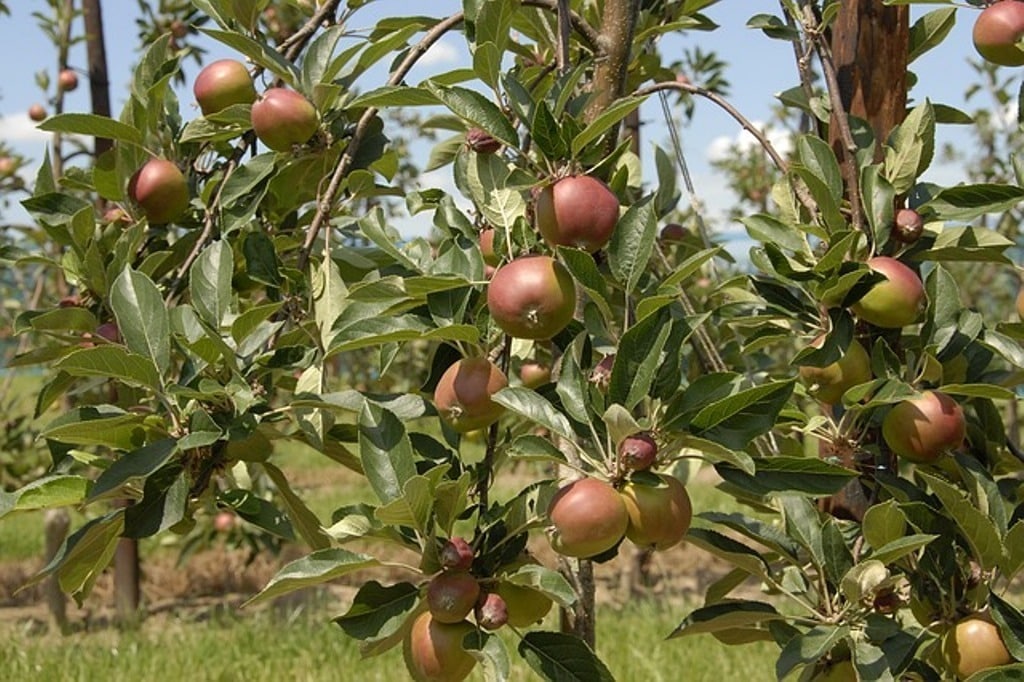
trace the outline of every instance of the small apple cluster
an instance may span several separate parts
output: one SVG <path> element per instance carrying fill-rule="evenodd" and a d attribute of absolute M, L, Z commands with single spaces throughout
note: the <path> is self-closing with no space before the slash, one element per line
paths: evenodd
<path fill-rule="evenodd" d="M 232 106 L 250 106 L 250 122 L 256 137 L 272 151 L 287 152 L 307 142 L 316 134 L 320 124 L 317 110 L 307 98 L 298 92 L 282 87 L 273 87 L 258 97 L 251 75 L 243 63 L 231 59 L 223 59 L 211 63 L 201 70 L 193 84 L 193 93 L 204 117 L 215 117 Z M 129 180 L 128 196 L 141 210 L 151 224 L 165 224 L 179 219 L 188 211 L 190 196 L 187 179 L 178 166 L 170 160 L 155 158 L 145 163 Z M 40 115 L 45 118 L 45 111 Z"/>
<path fill-rule="evenodd" d="M 442 680 L 457 682 L 466 678 L 477 662 L 464 648 L 464 638 L 476 630 L 468 618 L 472 612 L 477 627 L 491 632 L 507 625 L 518 628 L 526 627 L 542 620 L 552 608 L 552 602 L 544 593 L 500 579 L 479 580 L 473 573 L 474 549 L 464 538 L 452 537 L 445 542 L 438 555 L 442 570 L 431 578 L 426 587 L 425 600 L 426 610 L 414 619 L 403 641 L 403 655 L 410 676 L 419 682 Z"/>

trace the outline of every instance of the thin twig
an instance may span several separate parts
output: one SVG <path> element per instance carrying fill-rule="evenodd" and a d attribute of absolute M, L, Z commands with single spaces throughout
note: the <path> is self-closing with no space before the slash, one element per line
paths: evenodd
<path fill-rule="evenodd" d="M 569 10 L 568 17 L 573 29 L 582 37 L 584 41 L 590 48 L 596 52 L 601 52 L 601 40 L 600 35 L 597 30 L 593 27 L 577 13 Z M 553 11 L 557 11 L 559 0 L 522 0 L 522 6 L 529 6 L 536 7 Z"/>
<path fill-rule="evenodd" d="M 341 0 L 327 0 L 301 28 L 282 42 L 278 51 L 284 51 L 285 58 L 289 61 L 295 60 L 309 39 L 328 18 L 334 19 Z"/>
<path fill-rule="evenodd" d="M 570 67 L 570 23 L 569 12 L 570 14 L 569 0 L 557 0 L 558 45 L 557 58 L 557 67 L 560 74 L 565 74 Z"/>

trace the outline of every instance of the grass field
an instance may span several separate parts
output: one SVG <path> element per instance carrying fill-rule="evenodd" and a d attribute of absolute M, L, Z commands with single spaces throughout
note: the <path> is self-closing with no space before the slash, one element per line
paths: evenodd
<path fill-rule="evenodd" d="M 243 618 L 228 613 L 196 623 L 164 617 L 147 621 L 139 630 L 122 633 L 112 630 L 75 634 L 65 638 L 53 635 L 38 637 L 10 625 L 0 625 L 0 665 L 5 679 L 27 681 L 161 680 L 197 682 L 243 680 L 248 682 L 307 681 L 383 682 L 405 679 L 400 649 L 396 648 L 377 658 L 361 660 L 356 645 L 329 621 L 331 613 L 315 609 L 284 613 L 269 611 Z M 606 608 L 599 613 L 598 651 L 618 680 L 710 682 L 724 677 L 754 682 L 773 680 L 773 646 L 758 644 L 732 650 L 708 636 L 663 640 L 683 615 L 645 603 L 619 611 Z M 514 652 L 514 642 L 509 640 L 512 662 L 511 681 L 539 679 Z M 475 672 L 471 682 L 483 682 L 483 673 Z"/>

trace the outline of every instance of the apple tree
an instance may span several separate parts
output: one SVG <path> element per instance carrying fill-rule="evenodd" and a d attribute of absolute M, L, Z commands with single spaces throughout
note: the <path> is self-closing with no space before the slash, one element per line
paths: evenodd
<path fill-rule="evenodd" d="M 1023 326 L 1008 319 L 988 319 L 964 301 L 955 267 L 970 262 L 1011 270 L 1011 241 L 982 222 L 1024 200 L 1019 178 L 942 187 L 921 178 L 933 162 L 937 126 L 971 117 L 920 92 L 907 109 L 912 60 L 944 41 L 957 18 L 978 22 L 974 40 L 985 59 L 1011 66 L 1023 63 L 1024 2 L 932 2 L 912 24 L 906 2 L 782 0 L 779 13 L 751 16 L 752 34 L 793 44 L 794 84 L 778 100 L 799 126 L 785 155 L 720 93 L 719 66 L 705 60 L 682 79 L 658 48 L 665 34 L 714 30 L 712 0 L 467 0 L 451 16 L 384 17 L 364 37 L 348 30 L 369 3 L 191 1 L 145 46 L 120 114 L 58 113 L 40 123 L 43 130 L 106 140 L 89 166 L 57 172 L 45 161 L 24 205 L 46 237 L 12 261 L 74 287 L 75 305 L 45 299 L 19 314 L 14 327 L 38 340 L 11 364 L 42 364 L 50 373 L 35 402 L 38 415 L 70 394 L 73 405 L 39 427 L 53 462 L 45 475 L 0 497 L 0 516 L 26 509 L 76 504 L 94 511 L 39 574 L 84 599 L 121 539 L 187 531 L 196 518 L 227 509 L 271 535 L 304 542 L 309 555 L 283 567 L 253 603 L 378 566 L 400 569 L 399 582 L 365 581 L 337 625 L 370 656 L 401 645 L 409 672 L 417 680 L 462 680 L 480 664 L 489 679 L 508 679 L 508 630 L 516 651 L 543 679 L 612 679 L 594 639 L 594 572 L 608 569 L 625 543 L 656 552 L 685 541 L 731 565 L 669 637 L 711 634 L 725 643 L 776 642 L 779 679 L 999 679 L 1024 661 L 1024 617 L 1006 591 L 1024 562 L 1018 479 L 1022 458 L 1003 422 L 1024 368 Z M 646 176 L 626 126 L 645 103 L 660 103 L 668 121 L 674 103 L 718 109 L 756 137 L 773 181 L 740 219 L 754 243 L 743 271 L 711 240 L 699 206 L 691 206 L 692 231 L 659 229 L 692 185 L 679 139 L 655 150 L 655 174 Z M 328 520 L 314 514 L 274 459 L 279 446 L 299 441 L 364 477 L 376 503 L 341 503 Z M 409 186 L 397 120 L 423 107 L 419 125 L 452 133 L 435 146 L 425 167 L 450 171 L 455 192 Z M 194 30 L 237 52 L 235 60 L 208 63 L 192 84 L 201 115 L 174 93 Z M 712 467 L 745 513 L 694 509 L 681 476 L 696 466 Z M 443 36 L 466 42 L 472 65 L 409 82 L 411 68 Z M 390 220 L 395 200 L 434 229 L 431 237 L 402 240 Z M 373 363 L 365 386 L 345 380 L 352 358 Z M 555 603 L 565 615 L 559 632 L 536 628 Z M 547 541 L 560 559 L 547 566 L 530 550 Z M 505 476 L 524 461 L 532 480 Z"/>

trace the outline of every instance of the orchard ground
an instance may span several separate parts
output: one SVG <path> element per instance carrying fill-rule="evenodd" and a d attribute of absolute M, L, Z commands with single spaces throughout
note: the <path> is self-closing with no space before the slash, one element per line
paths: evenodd
<path fill-rule="evenodd" d="M 262 588 L 282 564 L 304 554 L 298 545 L 287 546 L 277 558 L 264 552 L 254 557 L 222 535 L 206 548 L 179 564 L 179 546 L 154 539 L 142 543 L 142 586 L 146 615 L 136 629 L 118 629 L 113 623 L 111 572 L 101 575 L 95 591 L 80 608 L 68 602 L 73 633 L 65 637 L 50 629 L 43 594 L 39 586 L 17 590 L 40 566 L 43 552 L 42 513 L 23 513 L 0 523 L 0 663 L 8 680 L 90 680 L 116 673 L 120 679 L 225 680 L 243 668 L 249 680 L 340 680 L 339 671 L 359 670 L 359 680 L 390 680 L 403 664 L 399 648 L 370 663 L 361 664 L 357 645 L 329 620 L 346 611 L 359 583 L 371 577 L 399 580 L 399 573 L 357 574 L 320 590 L 309 590 L 266 607 L 240 608 L 243 602 Z M 685 544 L 652 555 L 647 586 L 632 577 L 634 549 L 625 545 L 619 558 L 597 567 L 599 612 L 598 649 L 617 679 L 673 680 L 686 670 L 685 680 L 711 680 L 721 675 L 740 675 L 751 682 L 773 679 L 773 645 L 764 642 L 735 649 L 703 636 L 665 640 L 692 607 L 701 604 L 705 588 L 728 570 L 726 564 L 702 550 Z M 283 467 L 323 520 L 340 504 L 370 499 L 372 493 L 360 484 L 362 479 L 310 450 L 295 450 L 282 457 Z M 688 486 L 696 511 L 736 509 L 736 502 L 714 488 L 714 482 L 702 474 Z M 533 674 L 518 657 L 513 657 L 512 679 L 533 679 Z M 555 565 L 554 555 L 541 538 L 532 547 L 547 565 Z M 557 613 L 551 613 L 548 625 L 557 628 Z M 483 680 L 479 670 L 470 680 Z M 503 481 L 510 491 L 514 480 Z"/>

